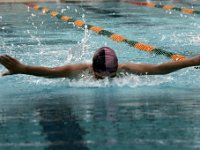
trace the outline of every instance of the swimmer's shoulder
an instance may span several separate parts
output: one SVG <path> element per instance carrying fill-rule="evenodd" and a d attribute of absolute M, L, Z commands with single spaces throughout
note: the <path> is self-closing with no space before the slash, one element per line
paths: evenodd
<path fill-rule="evenodd" d="M 125 72 L 126 69 L 125 68 L 126 64 L 124 63 L 122 64 L 118 64 L 118 68 L 117 72 L 120 73 L 121 72 Z"/>

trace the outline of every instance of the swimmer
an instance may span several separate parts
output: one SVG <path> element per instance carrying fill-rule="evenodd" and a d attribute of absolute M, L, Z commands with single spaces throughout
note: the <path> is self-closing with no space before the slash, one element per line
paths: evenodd
<path fill-rule="evenodd" d="M 161 75 L 170 73 L 187 67 L 196 66 L 200 65 L 200 55 L 192 58 L 179 61 L 171 62 L 160 64 L 144 64 L 128 63 L 118 64 L 118 59 L 115 52 L 111 48 L 107 47 L 102 47 L 96 51 L 93 57 L 92 64 L 73 64 L 56 67 L 52 68 L 41 66 L 32 66 L 24 64 L 12 57 L 7 55 L 1 55 L 0 58 L 0 64 L 2 64 L 7 70 L 6 72 L 2 74 L 2 76 L 18 74 L 22 74 L 38 76 L 55 78 L 64 77 L 68 78 L 72 77 L 76 74 L 80 74 L 81 72 L 85 70 L 89 70 L 92 75 L 97 79 L 102 79 L 106 77 L 116 77 L 118 73 L 123 72 L 127 72 L 132 74 L 143 75 Z"/>

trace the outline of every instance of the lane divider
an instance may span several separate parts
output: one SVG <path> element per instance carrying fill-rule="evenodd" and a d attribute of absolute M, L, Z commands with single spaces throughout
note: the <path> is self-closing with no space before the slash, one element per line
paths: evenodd
<path fill-rule="evenodd" d="M 139 1 L 133 2 L 125 1 L 125 3 L 127 3 L 132 4 L 145 6 L 150 7 L 161 8 L 165 10 L 174 10 L 179 11 L 190 14 L 200 14 L 200 11 L 189 8 L 179 8 L 174 6 L 168 5 L 159 5 L 154 3 L 140 2 Z M 67 3 L 73 3 L 88 2 L 93 2 L 92 0 L 88 1 L 89 0 L 85 1 L 64 1 Z M 108 0 L 107 2 L 109 2 Z M 187 4 L 189 4 L 188 2 Z M 190 5 L 192 5 L 191 3 Z"/>
<path fill-rule="evenodd" d="M 126 39 L 124 36 L 117 34 L 111 32 L 103 29 L 103 28 L 97 26 L 86 24 L 84 21 L 80 20 L 73 19 L 72 17 L 64 15 L 56 11 L 52 11 L 45 7 L 40 7 L 39 5 L 31 3 L 26 3 L 27 6 L 35 9 L 36 10 L 41 11 L 41 12 L 50 14 L 52 17 L 56 17 L 61 20 L 69 23 L 73 23 L 75 26 L 83 29 L 87 29 L 92 31 L 100 35 L 106 36 L 107 37 L 118 43 L 122 42 L 128 44 L 129 46 L 139 50 L 151 53 L 158 55 L 163 55 L 173 60 L 173 61 L 177 61 L 186 59 L 186 57 L 179 54 L 174 53 L 158 48 L 155 47 L 147 44 L 131 40 Z"/>
<path fill-rule="evenodd" d="M 164 9 L 165 10 L 169 10 L 167 11 L 171 10 L 174 10 L 179 11 L 190 14 L 200 14 L 200 11 L 189 8 L 179 8 L 174 6 L 166 5 L 159 5 L 154 3 L 140 2 L 126 2 L 130 4 L 140 5 L 148 7 L 152 7 L 153 9 L 153 7 L 158 8 Z"/>

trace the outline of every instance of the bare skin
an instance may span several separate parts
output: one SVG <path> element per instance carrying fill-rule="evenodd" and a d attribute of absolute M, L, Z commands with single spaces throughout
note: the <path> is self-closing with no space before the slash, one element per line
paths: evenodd
<path fill-rule="evenodd" d="M 106 74 L 99 74 L 93 71 L 92 66 L 92 64 L 78 64 L 66 65 L 52 68 L 41 66 L 34 66 L 26 65 L 22 63 L 16 59 L 10 56 L 6 55 L 1 55 L 0 58 L 0 64 L 2 64 L 7 70 L 6 72 L 1 75 L 3 76 L 17 74 L 24 74 L 37 76 L 48 77 L 56 78 L 63 77 L 71 77 L 74 75 L 72 74 L 77 74 L 85 70 L 89 69 L 93 74 L 96 78 L 103 78 L 106 76 L 112 77 L 116 76 L 116 73 L 108 75 Z M 195 57 L 188 59 L 180 61 L 164 63 L 162 64 L 143 64 L 129 63 L 119 64 L 118 67 L 118 72 L 125 71 L 133 74 L 142 75 L 158 75 L 167 74 L 187 67 L 196 66 L 200 65 L 200 55 Z"/>

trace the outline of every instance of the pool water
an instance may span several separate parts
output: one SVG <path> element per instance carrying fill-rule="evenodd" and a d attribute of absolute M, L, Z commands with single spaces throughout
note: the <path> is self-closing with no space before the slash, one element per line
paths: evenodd
<path fill-rule="evenodd" d="M 19 75 L 0 77 L 0 149 L 5 150 L 9 149 L 20 150 L 26 149 L 39 150 L 95 149 L 138 150 L 161 150 L 180 150 L 199 149 L 200 145 L 199 111 L 200 105 L 200 82 L 199 78 L 200 70 L 192 67 L 166 75 L 148 76 L 139 76 L 127 74 L 113 79 L 95 80 L 85 71 L 79 78 L 71 79 L 49 79 L 31 76 Z M 90 31 L 77 28 L 72 25 L 27 7 L 23 4 L 0 4 L 0 54 L 8 54 L 27 64 L 53 67 L 68 64 L 85 62 L 90 63 L 94 52 L 98 47 L 108 46 L 116 50 L 120 63 L 130 62 L 143 63 L 159 63 L 171 61 L 164 56 L 153 55 L 133 48 L 123 43 L 116 43 L 108 38 L 96 34 Z M 48 3 L 37 3 L 40 5 L 84 21 L 89 24 L 102 27 L 107 30 L 124 36 L 128 39 L 145 43 L 173 52 L 181 54 L 187 57 L 192 57 L 199 54 L 200 38 L 200 15 L 188 14 L 176 11 L 166 11 L 162 9 L 133 5 L 118 1 L 112 2 Z M 158 4 L 192 8 L 200 11 L 200 3 L 196 1 L 151 1 Z M 6 70 L 0 65 L 0 73 Z"/>

